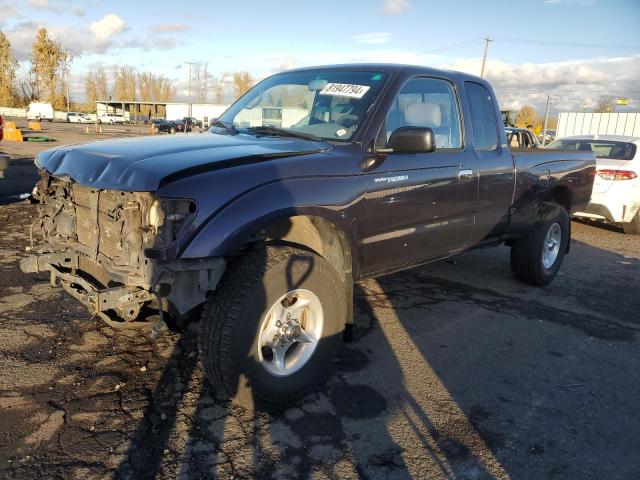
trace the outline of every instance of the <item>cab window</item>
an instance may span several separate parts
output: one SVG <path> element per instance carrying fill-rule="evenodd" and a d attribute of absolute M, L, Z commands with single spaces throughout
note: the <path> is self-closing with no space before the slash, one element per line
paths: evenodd
<path fill-rule="evenodd" d="M 460 119 L 456 98 L 452 84 L 445 80 L 421 77 L 413 79 L 407 82 L 395 99 L 386 119 L 386 131 L 388 140 L 392 132 L 398 128 L 407 126 L 431 128 L 435 134 L 436 142 L 436 149 L 454 149 L 462 147 Z"/>
<path fill-rule="evenodd" d="M 488 90 L 483 85 L 473 82 L 466 82 L 466 90 L 469 103 L 473 133 L 474 145 L 477 150 L 484 151 L 496 150 L 499 141 L 496 116 L 493 102 Z"/>

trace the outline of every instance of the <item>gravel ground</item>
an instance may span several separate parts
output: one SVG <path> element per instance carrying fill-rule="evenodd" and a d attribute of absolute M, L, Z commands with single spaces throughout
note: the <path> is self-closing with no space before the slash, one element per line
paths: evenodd
<path fill-rule="evenodd" d="M 518 284 L 510 275 L 507 248 L 481 250 L 420 269 L 360 283 L 356 289 L 355 341 L 344 346 L 328 385 L 278 414 L 250 414 L 241 408 L 216 401 L 204 378 L 195 351 L 195 331 L 163 332 L 154 343 L 137 332 L 118 332 L 104 326 L 68 295 L 49 286 L 45 275 L 22 275 L 16 263 L 26 254 L 27 230 L 35 208 L 21 202 L 0 208 L 0 478 L 181 478 L 397 478 L 636 479 L 640 468 L 640 386 L 638 382 L 640 313 L 640 237 L 625 236 L 614 229 L 573 222 L 573 248 L 554 284 L 542 290 Z"/>

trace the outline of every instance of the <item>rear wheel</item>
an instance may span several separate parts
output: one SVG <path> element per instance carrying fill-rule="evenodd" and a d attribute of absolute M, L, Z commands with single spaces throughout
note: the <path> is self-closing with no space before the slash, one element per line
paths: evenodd
<path fill-rule="evenodd" d="M 205 373 L 221 398 L 234 398 L 245 406 L 253 407 L 257 399 L 272 403 L 280 403 L 297 399 L 326 379 L 331 371 L 333 360 L 342 340 L 346 315 L 344 289 L 337 273 L 322 257 L 299 249 L 288 247 L 270 248 L 249 253 L 228 268 L 225 278 L 206 303 L 201 319 L 199 345 Z"/>
<path fill-rule="evenodd" d="M 640 235 L 640 208 L 638 211 L 630 222 L 626 222 L 622 224 L 623 229 L 624 233 L 629 234 L 633 234 Z"/>
<path fill-rule="evenodd" d="M 550 283 L 555 277 L 562 263 L 570 238 L 570 222 L 567 212 L 562 206 L 552 203 L 543 203 L 544 211 L 540 219 L 533 227 L 527 236 L 513 243 L 511 249 L 511 267 L 515 277 L 522 282 L 537 286 L 544 286 Z"/>

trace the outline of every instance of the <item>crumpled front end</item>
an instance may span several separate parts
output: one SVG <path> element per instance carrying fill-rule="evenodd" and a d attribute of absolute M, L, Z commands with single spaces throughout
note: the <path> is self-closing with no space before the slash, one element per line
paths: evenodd
<path fill-rule="evenodd" d="M 60 283 L 64 289 L 87 306 L 91 312 L 116 328 L 136 328 L 150 325 L 146 314 L 154 311 L 179 316 L 185 315 L 204 301 L 208 291 L 214 290 L 224 270 L 225 259 L 160 260 L 146 256 L 145 250 L 157 251 L 170 248 L 184 232 L 195 213 L 196 205 L 189 200 L 157 198 L 148 192 L 126 192 L 88 187 L 41 172 L 42 177 L 34 192 L 34 197 L 39 201 L 38 216 L 30 229 L 31 249 L 38 254 L 21 261 L 21 269 L 26 272 L 50 272 L 52 284 Z"/>

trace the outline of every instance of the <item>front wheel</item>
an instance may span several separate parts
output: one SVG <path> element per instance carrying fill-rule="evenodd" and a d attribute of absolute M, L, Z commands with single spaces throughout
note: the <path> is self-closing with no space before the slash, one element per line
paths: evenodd
<path fill-rule="evenodd" d="M 562 263 L 570 238 L 570 220 L 567 212 L 562 206 L 552 203 L 544 203 L 541 218 L 536 222 L 527 236 L 513 243 L 511 247 L 511 266 L 514 276 L 521 282 L 537 286 L 544 286 L 549 284 L 555 277 Z"/>
<path fill-rule="evenodd" d="M 623 230 L 625 234 L 631 234 L 640 235 L 640 208 L 638 211 L 630 222 L 626 222 L 622 224 Z"/>
<path fill-rule="evenodd" d="M 169 131 L 170 134 L 174 134 L 176 133 L 176 129 L 173 127 L 171 127 Z"/>
<path fill-rule="evenodd" d="M 318 255 L 298 249 L 288 247 L 268 248 L 251 252 L 228 267 L 227 273 L 216 291 L 209 298 L 204 308 L 200 324 L 199 348 L 206 375 L 221 398 L 233 398 L 245 406 L 254 407 L 256 400 L 279 403 L 295 400 L 325 380 L 331 371 L 333 360 L 342 340 L 346 316 L 345 294 L 341 279 L 331 265 Z"/>

